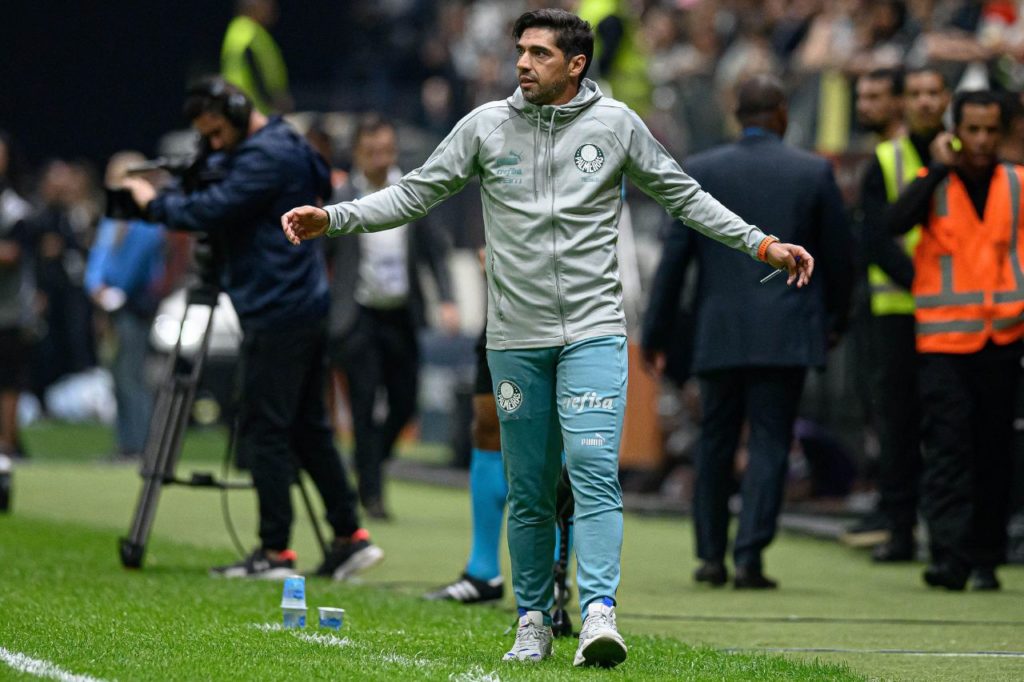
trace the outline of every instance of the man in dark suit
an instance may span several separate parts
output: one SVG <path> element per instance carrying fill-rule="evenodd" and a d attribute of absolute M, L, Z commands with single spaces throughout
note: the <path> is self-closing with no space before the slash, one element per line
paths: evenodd
<path fill-rule="evenodd" d="M 801 289 L 785 286 L 782 279 L 758 283 L 767 274 L 763 266 L 688 229 L 671 229 L 653 285 L 643 331 L 644 356 L 655 369 L 663 365 L 665 351 L 680 340 L 671 337 L 687 263 L 694 259 L 698 263 L 693 370 L 701 382 L 702 430 L 697 454 L 694 510 L 698 558 L 703 562 L 694 579 L 720 586 L 729 579 L 724 561 L 728 542 L 728 499 L 733 487 L 733 462 L 746 422 L 749 426 L 748 459 L 741 487 L 743 504 L 733 551 L 736 588 L 774 588 L 778 584 L 763 574 L 761 554 L 775 536 L 794 422 L 808 367 L 824 366 L 827 350 L 844 327 L 852 277 L 851 240 L 838 188 L 828 161 L 788 146 L 782 141 L 787 125 L 787 106 L 780 81 L 762 74 L 739 85 L 737 115 L 744 132 L 739 141 L 693 157 L 685 168 L 705 189 L 745 220 L 786 241 L 803 244 L 816 255 L 820 276 Z"/>
<path fill-rule="evenodd" d="M 332 270 L 329 327 L 332 362 L 346 373 L 352 412 L 359 497 L 369 516 L 385 520 L 389 515 L 383 503 L 383 468 L 402 429 L 415 413 L 418 388 L 419 357 L 416 331 L 425 324 L 424 303 L 419 280 L 419 267 L 425 264 L 433 275 L 441 303 L 439 311 L 441 328 L 453 335 L 459 328 L 459 316 L 452 297 L 452 287 L 447 263 L 448 237 L 435 225 L 425 220 L 396 229 L 330 242 Z M 368 114 L 359 121 L 354 138 L 354 168 L 348 182 L 331 200 L 336 202 L 358 198 L 396 182 L 402 175 L 396 166 L 397 144 L 395 127 L 377 114 Z M 383 419 L 376 414 L 377 394 L 383 388 L 388 409 Z"/>

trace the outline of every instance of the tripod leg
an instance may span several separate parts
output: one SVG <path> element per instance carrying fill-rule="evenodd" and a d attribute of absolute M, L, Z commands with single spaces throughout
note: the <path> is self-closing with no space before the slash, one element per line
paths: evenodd
<path fill-rule="evenodd" d="M 180 454 L 183 437 L 211 338 L 214 306 L 210 305 L 205 332 L 190 373 L 181 373 L 178 366 L 181 350 L 181 331 L 187 318 L 188 309 L 186 305 L 174 350 L 168 359 L 166 377 L 159 390 L 144 452 L 142 475 L 144 482 L 134 514 L 129 535 L 119 540 L 119 551 L 122 565 L 127 568 L 141 568 L 146 547 L 163 485 L 175 479 L 174 473 Z"/>
<path fill-rule="evenodd" d="M 128 568 L 141 568 L 145 547 L 155 515 L 162 487 L 165 481 L 173 478 L 176 461 L 175 434 L 181 431 L 187 423 L 187 404 L 185 388 L 173 372 L 159 392 L 144 452 L 142 476 L 144 482 L 133 518 L 129 536 L 120 540 L 120 553 L 122 565 Z M 169 362 L 176 363 L 176 357 L 172 356 Z"/>
<path fill-rule="evenodd" d="M 567 470 L 563 464 L 562 473 L 558 483 L 556 507 L 558 516 L 557 521 L 559 532 L 558 555 L 553 569 L 555 586 L 555 605 L 552 615 L 552 632 L 555 637 L 572 636 L 572 623 L 566 607 L 568 600 L 568 567 L 572 525 L 573 527 L 574 500 Z"/>
<path fill-rule="evenodd" d="M 301 475 L 301 469 L 297 468 L 295 474 L 295 481 L 298 487 L 305 507 L 310 520 L 313 531 L 324 558 L 326 560 L 328 556 L 330 549 L 325 538 L 315 510 L 308 492 Z"/>

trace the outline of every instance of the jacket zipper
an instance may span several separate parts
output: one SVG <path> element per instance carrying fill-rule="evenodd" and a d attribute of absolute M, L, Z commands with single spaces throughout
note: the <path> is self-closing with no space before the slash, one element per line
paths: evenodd
<path fill-rule="evenodd" d="M 568 345 L 569 341 L 566 324 L 564 302 L 561 287 L 560 271 L 557 248 L 557 224 L 555 218 L 555 196 L 554 175 L 547 179 L 550 180 L 550 192 L 551 200 L 550 217 L 552 240 L 552 258 L 555 284 L 556 296 L 558 303 L 558 310 L 563 337 L 563 343 Z M 551 144 L 547 150 L 549 157 L 546 161 L 546 167 L 550 168 L 553 161 L 550 157 L 554 154 L 554 113 L 549 124 L 552 128 L 549 132 Z"/>

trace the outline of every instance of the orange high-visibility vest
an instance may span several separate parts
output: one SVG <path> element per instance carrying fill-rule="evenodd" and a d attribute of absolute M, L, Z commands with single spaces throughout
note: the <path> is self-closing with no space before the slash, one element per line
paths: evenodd
<path fill-rule="evenodd" d="M 923 353 L 971 353 L 981 350 L 989 340 L 1001 346 L 1024 337 L 1024 236 L 1021 227 L 1021 189 L 1024 184 L 1024 167 L 1005 163 L 997 167 L 991 181 L 983 221 L 979 218 L 962 180 L 953 172 L 939 184 L 933 197 L 930 217 L 915 251 L 915 275 L 912 290 L 916 304 L 917 350 Z"/>

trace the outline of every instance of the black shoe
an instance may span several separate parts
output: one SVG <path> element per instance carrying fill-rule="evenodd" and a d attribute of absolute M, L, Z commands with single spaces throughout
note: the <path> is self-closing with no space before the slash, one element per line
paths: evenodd
<path fill-rule="evenodd" d="M 932 587 L 942 587 L 952 591 L 964 591 L 968 577 L 968 571 L 960 565 L 947 561 L 931 564 L 924 570 L 923 577 L 925 583 Z"/>
<path fill-rule="evenodd" d="M 891 539 L 875 547 L 872 551 L 872 561 L 879 563 L 885 563 L 908 562 L 914 560 L 915 556 L 915 545 L 913 539 L 894 534 Z"/>
<path fill-rule="evenodd" d="M 383 551 L 367 539 L 354 541 L 335 542 L 332 548 L 322 564 L 316 570 L 315 575 L 323 577 L 330 577 L 337 581 L 346 580 L 359 573 L 379 563 L 384 557 Z"/>
<path fill-rule="evenodd" d="M 389 521 L 393 519 L 391 515 L 384 505 L 382 500 L 376 499 L 363 504 L 367 516 L 373 519 L 383 521 Z"/>
<path fill-rule="evenodd" d="M 719 587 L 725 584 L 728 580 L 728 574 L 725 566 L 723 562 L 711 561 L 707 561 L 702 563 L 694 573 L 694 580 L 699 583 L 707 583 L 714 587 Z"/>
<path fill-rule="evenodd" d="M 284 550 L 275 558 L 271 558 L 263 548 L 257 548 L 246 558 L 236 563 L 228 565 L 211 568 L 210 572 L 211 576 L 230 578 L 251 578 L 275 580 L 285 578 L 295 574 L 295 567 L 296 553 L 291 550 Z"/>
<path fill-rule="evenodd" d="M 425 594 L 423 598 L 430 601 L 454 601 L 466 604 L 475 604 L 499 601 L 504 597 L 503 578 L 499 576 L 489 581 L 480 580 L 464 572 L 459 579 Z"/>
<path fill-rule="evenodd" d="M 1001 589 L 1001 584 L 996 576 L 995 569 L 991 567 L 976 567 L 973 571 L 970 578 L 970 586 L 973 591 L 997 591 Z"/>
<path fill-rule="evenodd" d="M 760 568 L 737 567 L 735 572 L 734 581 L 734 589 L 776 589 L 778 586 L 778 582 L 765 576 Z"/>

